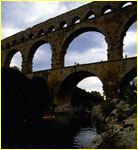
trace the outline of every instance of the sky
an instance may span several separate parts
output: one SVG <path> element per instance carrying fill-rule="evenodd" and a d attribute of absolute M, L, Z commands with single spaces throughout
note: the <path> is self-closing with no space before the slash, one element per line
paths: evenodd
<path fill-rule="evenodd" d="M 1 4 L 1 38 L 3 39 L 25 29 L 47 20 L 54 17 L 90 2 L 91 1 L 33 1 L 2 1 Z M 80 35 L 72 41 L 67 50 L 65 57 L 65 66 L 69 66 L 74 65 L 75 62 L 81 64 L 107 60 L 107 45 L 103 35 L 97 32 L 87 32 Z M 51 68 L 51 50 L 49 44 L 44 44 L 38 48 L 35 54 L 33 61 L 33 71 L 43 70 Z M 126 34 L 124 41 L 124 51 L 123 56 L 127 55 L 127 57 L 137 56 L 137 22 L 135 22 L 129 29 Z M 88 90 L 86 91 L 96 90 L 102 92 L 102 84 L 100 80 L 96 77 L 89 77 L 81 81 L 78 85 L 79 87 Z M 21 62 L 22 62 L 20 53 L 18 52 L 13 58 L 10 66 L 17 66 L 21 69 Z"/>

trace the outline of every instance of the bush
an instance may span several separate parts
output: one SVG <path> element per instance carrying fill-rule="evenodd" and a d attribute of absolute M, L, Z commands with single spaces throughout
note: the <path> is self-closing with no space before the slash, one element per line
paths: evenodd
<path fill-rule="evenodd" d="M 118 117 L 117 115 L 118 122 L 121 122 L 127 117 L 125 113 L 122 109 L 119 109 L 118 112 Z"/>
<path fill-rule="evenodd" d="M 102 109 L 105 116 L 106 118 L 108 116 L 115 107 L 114 103 L 110 100 L 106 100 L 102 105 Z"/>

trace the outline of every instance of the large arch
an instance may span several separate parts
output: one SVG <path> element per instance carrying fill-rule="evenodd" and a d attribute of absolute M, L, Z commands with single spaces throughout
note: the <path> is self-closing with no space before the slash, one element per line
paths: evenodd
<path fill-rule="evenodd" d="M 32 45 L 31 49 L 29 51 L 27 58 L 27 63 L 28 67 L 27 67 L 30 73 L 31 71 L 32 73 L 33 64 L 33 60 L 35 53 L 39 47 L 43 45 L 48 43 L 48 44 L 51 44 L 44 40 L 39 40 L 41 41 L 38 41 Z M 51 49 L 51 51 L 52 51 L 52 50 Z"/>
<path fill-rule="evenodd" d="M 105 42 L 105 38 L 101 33 L 93 31 L 94 32 L 90 31 L 91 32 L 86 32 L 81 34 L 74 39 L 73 40 L 69 45 L 67 52 L 64 59 L 65 59 L 64 62 L 65 66 L 70 66 L 76 64 L 84 64 L 96 62 L 105 61 L 107 60 L 107 43 Z"/>
<path fill-rule="evenodd" d="M 123 46 L 123 58 L 126 58 L 133 57 L 137 56 L 137 21 L 133 23 L 129 28 L 126 33 L 126 36 L 124 37 Z"/>
<path fill-rule="evenodd" d="M 99 32 L 104 35 L 100 30 L 94 27 L 80 27 L 80 28 L 70 33 L 65 40 L 62 46 L 62 52 L 65 53 L 66 53 L 66 51 L 69 45 L 73 40 L 75 38 L 81 34 L 86 32 L 93 31 Z"/>
<path fill-rule="evenodd" d="M 62 103 L 71 102 L 71 96 L 72 98 L 73 93 L 75 90 L 76 86 L 79 82 L 85 78 L 92 76 L 96 76 L 96 75 L 90 72 L 86 71 L 77 71 L 79 72 L 72 73 L 66 77 L 62 83 L 60 84 L 57 94 L 57 103 Z"/>
<path fill-rule="evenodd" d="M 19 52 L 21 54 L 22 60 L 23 58 L 22 52 L 16 49 L 14 49 L 10 51 L 7 55 L 5 61 L 5 65 L 3 66 L 8 67 L 10 67 L 11 61 L 15 54 Z"/>
<path fill-rule="evenodd" d="M 50 91 L 49 86 L 47 82 L 44 78 L 36 76 L 37 77 L 34 77 L 30 80 L 29 85 L 31 94 L 32 92 L 33 97 L 32 98 L 32 102 L 34 99 L 34 103 L 39 104 L 37 105 L 41 105 L 42 108 L 46 108 L 49 104 L 50 106 L 51 100 Z"/>
<path fill-rule="evenodd" d="M 121 81 L 120 88 L 120 95 L 119 95 L 121 99 L 122 97 L 122 95 L 123 89 L 126 85 L 127 87 L 128 82 L 129 84 L 131 80 L 132 81 L 136 76 L 137 78 L 137 66 L 133 68 L 125 74 Z"/>
<path fill-rule="evenodd" d="M 41 45 L 37 50 L 34 55 L 33 62 L 33 69 L 32 67 L 33 72 L 47 69 L 51 69 L 51 60 L 52 56 L 51 47 L 49 43 L 48 43 Z"/>
<path fill-rule="evenodd" d="M 122 38 L 125 38 L 123 37 L 127 34 L 126 33 L 131 25 L 135 22 L 137 21 L 137 13 L 133 14 L 130 18 L 129 16 L 128 19 L 125 23 L 123 27 Z"/>
<path fill-rule="evenodd" d="M 75 38 L 83 33 L 93 31 L 98 32 L 104 35 L 100 30 L 95 27 L 85 26 L 87 27 L 81 27 L 70 33 L 65 39 L 62 46 L 62 54 L 64 55 L 62 59 L 63 59 L 62 61 L 63 61 L 64 64 L 64 59 L 65 55 L 70 44 Z"/>

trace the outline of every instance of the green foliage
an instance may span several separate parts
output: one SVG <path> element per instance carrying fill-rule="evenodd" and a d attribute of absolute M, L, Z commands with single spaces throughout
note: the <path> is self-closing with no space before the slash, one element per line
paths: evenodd
<path fill-rule="evenodd" d="M 24 123 L 24 119 L 26 104 L 25 100 L 27 91 L 28 90 L 27 85 L 28 87 L 28 80 L 20 71 L 16 69 L 7 68 L 3 67 L 1 71 L 1 113 L 2 122 L 1 126 L 2 130 L 2 144 L 5 145 L 5 143 L 6 143 L 12 140 L 15 143 L 22 144 L 23 142 Z"/>
<path fill-rule="evenodd" d="M 105 116 L 106 118 L 108 116 L 115 107 L 115 106 L 111 100 L 107 100 L 103 102 L 105 103 L 102 104 L 102 109 Z"/>
<path fill-rule="evenodd" d="M 71 99 L 71 103 L 73 107 L 76 106 L 91 107 L 93 103 L 94 104 L 98 104 L 103 102 L 103 98 L 100 93 L 96 91 L 92 91 L 90 94 L 90 92 L 86 92 L 86 91 L 77 87 L 76 88 Z"/>
<path fill-rule="evenodd" d="M 18 145 L 24 144 L 24 128 L 26 124 L 26 122 L 24 122 L 24 119 L 28 121 L 32 122 L 37 119 L 37 121 L 36 122 L 41 120 L 42 118 L 44 105 L 45 106 L 50 103 L 49 102 L 50 98 L 47 84 L 42 80 L 40 79 L 34 79 L 30 81 L 17 69 L 7 68 L 3 67 L 1 71 L 1 82 L 1 114 L 2 122 L 1 126 L 2 130 L 2 145 L 4 148 L 6 144 L 7 146 L 7 143 L 14 143 Z"/>
<path fill-rule="evenodd" d="M 19 67 L 15 66 L 11 67 L 12 69 L 20 71 Z"/>
<path fill-rule="evenodd" d="M 47 108 L 45 107 L 49 107 L 50 103 L 50 98 L 48 86 L 45 81 L 45 80 L 39 77 L 36 77 L 32 79 L 29 82 L 29 90 L 27 98 L 27 99 L 26 116 L 32 118 L 38 118 L 43 116 L 44 114 L 43 115 L 43 110 Z"/>
<path fill-rule="evenodd" d="M 102 136 L 103 141 L 101 145 L 100 143 L 100 146 L 96 147 L 99 149 L 119 149 L 126 148 L 126 145 L 124 143 L 120 143 L 119 141 L 120 139 L 120 137 L 119 132 L 117 132 L 115 131 L 113 126 L 109 127 L 111 128 L 108 127 L 107 129 L 109 130 L 106 130 Z M 119 142 L 119 144 L 117 143 Z"/>
<path fill-rule="evenodd" d="M 96 123 L 96 129 L 98 134 L 99 134 L 105 131 L 105 125 L 106 125 L 105 121 L 101 120 L 102 119 L 97 118 Z"/>
<path fill-rule="evenodd" d="M 117 116 L 118 122 L 122 122 L 127 116 L 125 112 L 121 109 L 118 109 L 118 113 L 117 111 L 118 115 Z"/>
<path fill-rule="evenodd" d="M 103 141 L 102 148 L 106 148 L 104 149 L 109 148 L 107 149 L 111 148 L 109 149 L 116 148 L 116 145 L 115 145 L 118 139 L 117 133 L 115 133 L 112 131 L 107 131 L 106 134 L 107 135 L 103 137 Z"/>
<path fill-rule="evenodd" d="M 121 95 L 124 100 L 128 102 L 128 104 L 133 105 L 133 104 L 137 104 L 137 78 L 134 79 L 128 84 L 123 88 Z"/>

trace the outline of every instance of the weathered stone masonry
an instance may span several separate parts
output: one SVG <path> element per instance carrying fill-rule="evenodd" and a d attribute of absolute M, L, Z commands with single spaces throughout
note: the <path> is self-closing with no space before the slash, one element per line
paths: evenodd
<path fill-rule="evenodd" d="M 123 40 L 126 33 L 129 27 L 136 21 L 137 17 L 137 2 L 133 1 L 132 5 L 122 8 L 122 7 L 126 2 L 113 2 L 108 1 L 104 2 L 92 2 L 88 4 L 46 21 L 27 29 L 7 38 L 2 40 L 1 50 L 2 60 L 1 65 L 4 66 L 9 67 L 11 60 L 15 53 L 19 51 L 22 57 L 22 72 L 26 74 L 30 78 L 35 77 L 36 75 L 44 78 L 48 84 L 53 98 L 53 103 L 61 103 L 70 98 L 74 88 L 77 83 L 84 78 L 90 76 L 97 76 L 101 80 L 103 84 L 103 88 L 107 96 L 111 95 L 115 98 L 117 98 L 120 90 L 120 86 L 122 82 L 126 75 L 130 78 L 137 75 L 136 74 L 137 58 L 123 59 Z M 108 46 L 107 52 L 108 58 L 106 62 L 99 62 L 95 63 L 69 67 L 64 67 L 64 58 L 68 47 L 74 38 L 83 33 L 90 31 L 96 31 L 101 33 L 105 36 L 105 40 Z M 45 43 L 49 43 L 51 47 L 52 54 L 51 63 L 52 70 L 41 71 L 32 73 L 32 64 L 34 55 L 38 47 Z M 107 9 L 111 9 L 111 13 L 103 14 Z M 93 14 L 95 18 L 89 19 L 89 18 Z M 74 23 L 79 19 L 80 23 Z M 110 94 L 108 93 L 110 88 Z"/>

